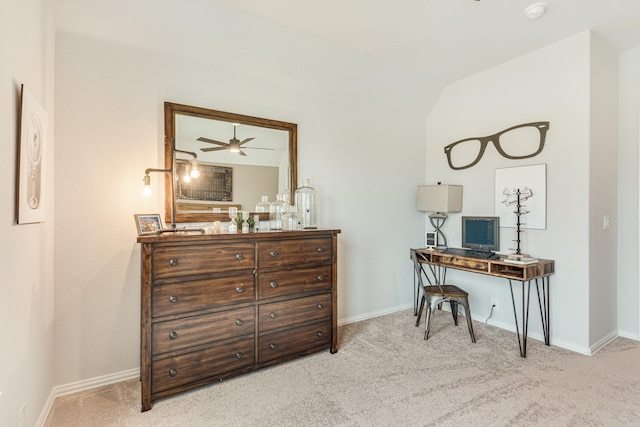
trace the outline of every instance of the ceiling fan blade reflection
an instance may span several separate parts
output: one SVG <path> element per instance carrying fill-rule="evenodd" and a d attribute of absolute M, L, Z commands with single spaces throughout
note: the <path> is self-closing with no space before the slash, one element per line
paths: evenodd
<path fill-rule="evenodd" d="M 200 137 L 196 139 L 199 141 L 201 141 L 206 143 L 219 144 L 217 145 L 227 146 L 228 144 L 224 142 L 222 142 L 215 140 L 203 137 Z"/>
<path fill-rule="evenodd" d="M 204 152 L 218 151 L 222 150 L 226 150 L 229 148 L 225 147 L 209 147 L 207 148 L 201 148 L 200 150 Z"/>

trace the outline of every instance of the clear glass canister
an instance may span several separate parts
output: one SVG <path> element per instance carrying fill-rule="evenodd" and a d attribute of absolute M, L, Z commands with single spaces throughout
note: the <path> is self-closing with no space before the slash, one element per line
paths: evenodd
<path fill-rule="evenodd" d="M 295 191 L 295 205 L 297 209 L 297 213 L 298 219 L 303 229 L 314 229 L 318 228 L 317 221 L 317 216 L 316 193 L 315 189 L 311 187 L 309 179 L 302 179 L 302 186 Z"/>
<path fill-rule="evenodd" d="M 271 203 L 269 212 L 270 228 L 272 230 L 282 230 L 282 216 L 286 211 L 287 204 L 282 200 L 282 196 L 277 193 L 275 202 Z"/>
<path fill-rule="evenodd" d="M 261 201 L 257 203 L 256 208 L 256 212 L 269 213 L 271 204 L 268 200 L 268 195 L 264 195 L 262 196 L 261 197 Z"/>
<path fill-rule="evenodd" d="M 271 204 L 268 200 L 268 195 L 261 196 L 261 201 L 257 203 L 256 208 L 256 213 L 266 213 L 270 215 Z M 260 225 L 260 231 L 270 231 L 270 220 L 264 219 Z"/>
<path fill-rule="evenodd" d="M 288 231 L 298 230 L 298 221 L 296 211 L 296 206 L 290 205 L 287 212 L 283 214 L 282 220 L 282 224 L 283 230 Z"/>

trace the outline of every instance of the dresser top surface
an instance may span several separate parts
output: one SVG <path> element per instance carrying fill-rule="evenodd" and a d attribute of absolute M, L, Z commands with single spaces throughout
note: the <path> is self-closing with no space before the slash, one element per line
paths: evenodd
<path fill-rule="evenodd" d="M 341 233 L 341 229 L 315 229 L 313 230 L 281 231 L 249 232 L 250 233 L 227 233 L 201 234 L 196 231 L 182 232 L 167 232 L 160 234 L 151 234 L 141 235 L 137 237 L 137 242 L 145 244 L 148 243 L 196 242 L 211 241 L 211 242 L 227 240 L 265 240 L 291 238 L 302 238 L 327 237 Z"/>

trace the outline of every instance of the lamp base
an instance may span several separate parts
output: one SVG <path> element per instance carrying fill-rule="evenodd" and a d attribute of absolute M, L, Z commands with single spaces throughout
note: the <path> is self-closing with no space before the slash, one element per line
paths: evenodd
<path fill-rule="evenodd" d="M 447 240 L 444 234 L 441 230 L 442 226 L 446 223 L 447 215 L 442 213 L 429 214 L 429 219 L 431 223 L 434 228 L 434 234 L 436 235 L 435 244 L 437 248 L 447 248 Z"/>

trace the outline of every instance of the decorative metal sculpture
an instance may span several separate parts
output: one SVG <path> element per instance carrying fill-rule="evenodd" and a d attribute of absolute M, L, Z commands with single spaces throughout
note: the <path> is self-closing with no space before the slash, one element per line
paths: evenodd
<path fill-rule="evenodd" d="M 503 194 L 505 197 L 502 202 L 507 206 L 516 206 L 516 210 L 514 212 L 516 215 L 516 240 L 517 246 L 515 250 L 517 255 L 521 255 L 521 240 L 520 236 L 523 231 L 521 229 L 522 222 L 521 221 L 521 216 L 530 212 L 523 209 L 522 201 L 523 202 L 533 197 L 533 192 L 529 187 L 525 187 L 521 190 L 518 188 L 511 191 L 505 187 Z"/>

